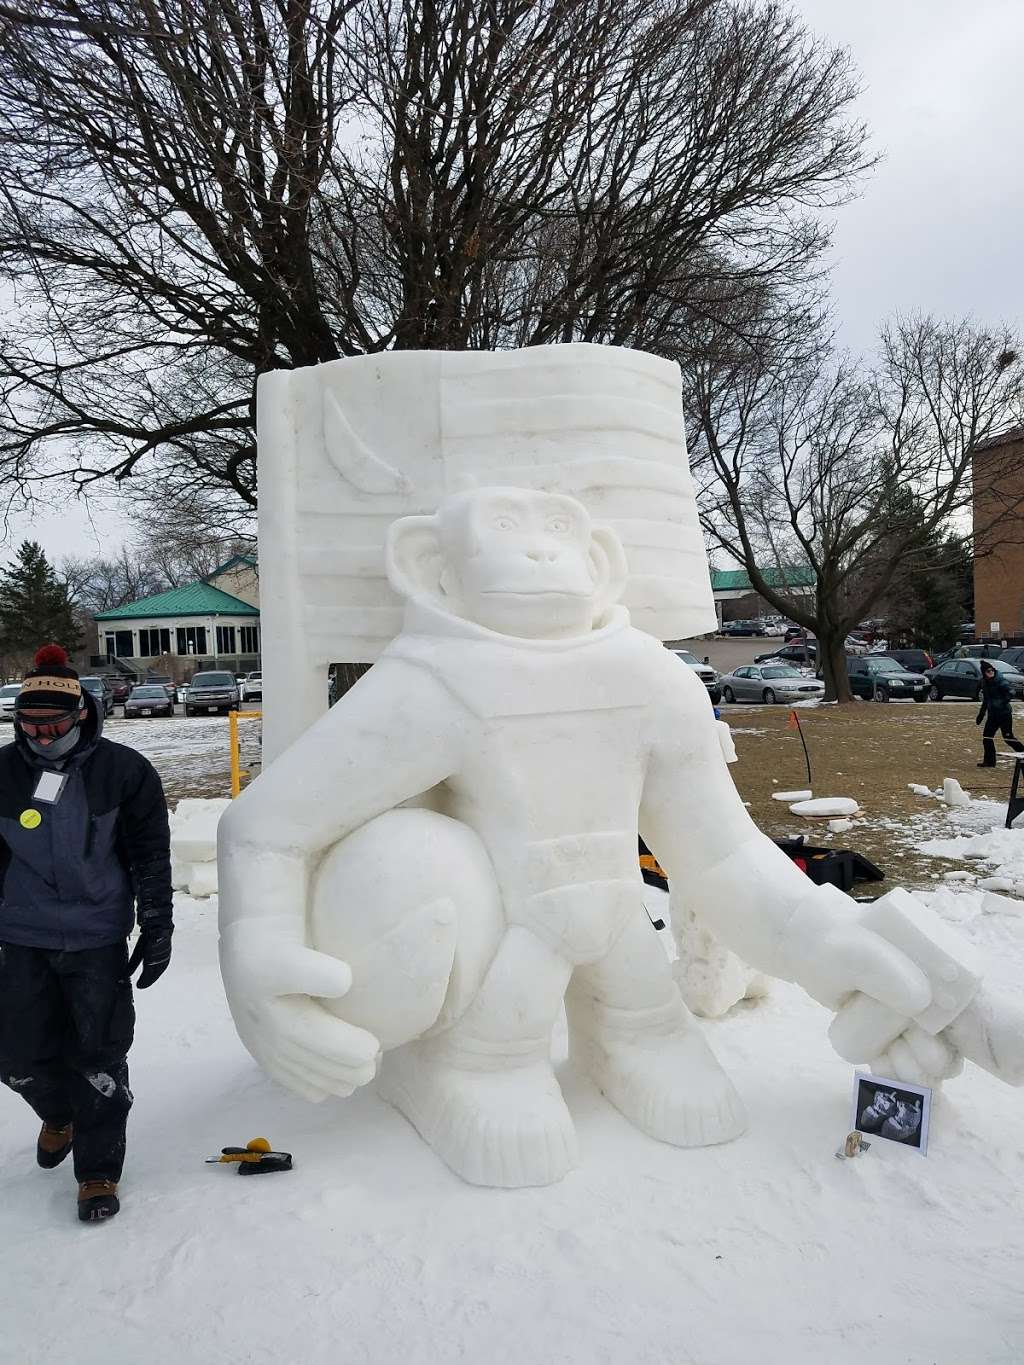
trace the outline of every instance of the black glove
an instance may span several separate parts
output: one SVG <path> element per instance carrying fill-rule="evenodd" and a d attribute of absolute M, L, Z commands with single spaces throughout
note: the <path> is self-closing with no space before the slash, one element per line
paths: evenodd
<path fill-rule="evenodd" d="M 128 968 L 129 977 L 142 962 L 143 970 L 137 982 L 138 989 L 145 989 L 158 980 L 169 964 L 171 957 L 171 943 L 173 924 L 169 916 L 161 916 L 145 920 L 140 924 L 138 941 L 129 961 Z"/>

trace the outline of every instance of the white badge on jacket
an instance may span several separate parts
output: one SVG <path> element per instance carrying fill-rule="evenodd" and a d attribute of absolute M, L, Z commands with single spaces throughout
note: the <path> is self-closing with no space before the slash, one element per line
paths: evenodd
<path fill-rule="evenodd" d="M 54 804 L 59 798 L 65 785 L 67 778 L 66 774 L 53 771 L 45 771 L 41 775 L 32 796 L 33 801 Z"/>

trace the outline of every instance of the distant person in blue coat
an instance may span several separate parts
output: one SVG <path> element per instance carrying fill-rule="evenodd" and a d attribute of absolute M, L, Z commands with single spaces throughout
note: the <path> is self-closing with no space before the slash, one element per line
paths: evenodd
<path fill-rule="evenodd" d="M 131 1096 L 126 1058 L 135 1032 L 131 974 L 141 962 L 140 988 L 147 988 L 165 971 L 171 956 L 172 913 L 168 813 L 160 779 L 149 761 L 137 751 L 102 738 L 102 708 L 83 687 L 59 645 L 41 648 L 16 700 L 14 742 L 0 749 L 0 1080 L 27 1102 L 43 1122 L 37 1143 L 37 1164 L 53 1169 L 73 1150 L 80 1220 L 102 1221 L 116 1214 Z M 139 944 L 129 961 L 127 939 L 138 921 Z"/>

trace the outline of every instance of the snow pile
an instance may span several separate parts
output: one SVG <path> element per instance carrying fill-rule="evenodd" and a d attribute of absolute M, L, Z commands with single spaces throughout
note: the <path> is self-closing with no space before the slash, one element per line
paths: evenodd
<path fill-rule="evenodd" d="M 923 784 L 917 783 L 907 783 L 908 789 L 917 795 L 936 799 L 941 801 L 950 808 L 965 808 L 971 805 L 972 799 L 969 793 L 965 791 L 957 779 L 947 777 L 943 781 L 942 787 L 934 790 Z"/>
<path fill-rule="evenodd" d="M 221 816 L 231 803 L 228 799 L 182 799 L 170 816 L 172 873 L 172 884 L 175 890 L 187 890 L 191 896 L 202 899 L 217 893 L 217 827 Z"/>
<path fill-rule="evenodd" d="M 1024 828 L 1007 829 L 996 826 L 984 833 L 959 835 L 952 837 L 927 840 L 916 845 L 919 851 L 930 856 L 961 860 L 976 860 L 993 874 L 986 879 L 987 889 L 1011 891 L 1024 896 Z"/>

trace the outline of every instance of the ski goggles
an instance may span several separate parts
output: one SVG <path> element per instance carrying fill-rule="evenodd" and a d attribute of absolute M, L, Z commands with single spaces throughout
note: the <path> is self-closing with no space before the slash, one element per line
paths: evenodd
<path fill-rule="evenodd" d="M 24 734 L 30 738 L 60 738 L 68 734 L 74 727 L 80 723 L 80 716 L 76 711 L 65 716 L 55 717 L 49 717 L 36 721 L 30 720 L 23 714 L 17 714 L 17 722 Z"/>

